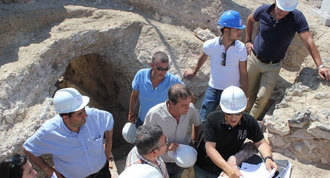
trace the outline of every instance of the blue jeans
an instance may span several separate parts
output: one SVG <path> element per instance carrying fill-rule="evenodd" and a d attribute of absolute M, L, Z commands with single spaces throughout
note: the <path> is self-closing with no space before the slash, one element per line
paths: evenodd
<path fill-rule="evenodd" d="M 220 102 L 220 100 L 221 94 L 223 90 L 213 89 L 215 88 L 209 87 L 208 87 L 205 93 L 200 112 L 200 117 L 202 122 L 205 122 L 206 120 L 207 115 L 211 112 L 215 111 Z"/>
<path fill-rule="evenodd" d="M 200 168 L 196 165 L 194 167 L 195 174 L 195 178 L 218 178 L 218 175 L 216 175 L 205 170 Z"/>
<path fill-rule="evenodd" d="M 184 168 L 177 166 L 176 163 L 166 163 L 166 167 L 170 178 L 181 178 L 181 176 L 184 170 Z"/>

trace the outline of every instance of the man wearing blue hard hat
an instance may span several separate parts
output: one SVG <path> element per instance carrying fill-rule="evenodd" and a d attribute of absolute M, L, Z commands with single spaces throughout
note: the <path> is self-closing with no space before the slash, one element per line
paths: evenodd
<path fill-rule="evenodd" d="M 197 64 L 194 69 L 185 71 L 184 77 L 189 79 L 195 76 L 198 71 L 206 61 L 208 56 L 210 57 L 210 69 L 211 67 L 209 85 L 206 91 L 200 112 L 202 124 L 205 123 L 208 114 L 216 109 L 219 104 L 222 91 L 230 85 L 241 87 L 247 96 L 248 94 L 248 87 L 247 62 L 247 54 L 245 46 L 239 39 L 241 38 L 242 30 L 246 26 L 242 24 L 242 20 L 239 12 L 232 10 L 228 10 L 221 15 L 218 22 L 221 32 L 221 36 L 212 39 L 205 42 L 203 46 L 203 52 L 199 58 Z"/>
<path fill-rule="evenodd" d="M 261 116 L 275 86 L 279 72 L 281 68 L 281 63 L 292 40 L 297 32 L 311 55 L 317 67 L 318 73 L 321 78 L 330 81 L 330 71 L 324 66 L 319 53 L 310 33 L 308 24 L 302 12 L 296 9 L 299 0 L 276 0 L 275 4 L 267 5 L 263 5 L 256 9 L 253 13 L 248 16 L 246 32 L 246 46 L 250 55 L 248 60 L 249 94 L 250 98 L 249 99 L 250 113 L 254 118 L 261 119 Z M 253 42 L 252 40 L 253 26 L 255 22 L 259 22 L 258 32 Z"/>

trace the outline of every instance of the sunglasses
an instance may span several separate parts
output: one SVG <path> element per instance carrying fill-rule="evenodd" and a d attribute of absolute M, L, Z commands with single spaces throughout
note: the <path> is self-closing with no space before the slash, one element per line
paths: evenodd
<path fill-rule="evenodd" d="M 16 168 L 14 167 L 18 166 L 20 167 L 26 163 L 26 157 L 16 154 L 10 159 L 9 164 L 11 169 L 12 168 Z"/>
<path fill-rule="evenodd" d="M 226 52 L 223 52 L 222 55 L 223 61 L 222 59 L 221 65 L 224 66 L 226 65 Z"/>
<path fill-rule="evenodd" d="M 168 71 L 169 69 L 169 67 L 163 68 L 158 66 L 155 68 L 159 71 Z"/>

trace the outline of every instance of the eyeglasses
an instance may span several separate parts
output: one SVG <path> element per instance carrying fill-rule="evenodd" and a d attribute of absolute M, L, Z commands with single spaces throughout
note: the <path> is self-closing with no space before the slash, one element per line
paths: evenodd
<path fill-rule="evenodd" d="M 221 63 L 222 66 L 225 66 L 226 64 L 226 52 L 223 52 L 222 55 L 222 59 L 223 59 Z"/>
<path fill-rule="evenodd" d="M 159 71 L 168 71 L 169 69 L 169 67 L 163 68 L 158 66 L 155 68 Z"/>
<path fill-rule="evenodd" d="M 9 161 L 10 168 L 15 168 L 16 166 L 20 167 L 26 163 L 26 157 L 22 156 L 18 154 L 15 154 Z"/>

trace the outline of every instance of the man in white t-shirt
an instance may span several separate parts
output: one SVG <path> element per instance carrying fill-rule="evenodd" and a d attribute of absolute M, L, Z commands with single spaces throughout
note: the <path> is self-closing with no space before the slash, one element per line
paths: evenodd
<path fill-rule="evenodd" d="M 212 39 L 205 42 L 203 46 L 203 51 L 194 70 L 188 70 L 184 72 L 184 77 L 188 79 L 193 78 L 205 62 L 208 56 L 210 57 L 210 64 L 211 70 L 210 75 L 209 86 L 206 91 L 205 94 L 200 112 L 200 116 L 202 123 L 205 123 L 207 115 L 211 112 L 214 111 L 219 104 L 222 91 L 229 86 L 237 86 L 242 88 L 246 95 L 248 94 L 248 88 L 247 59 L 247 54 L 245 44 L 238 40 L 241 38 L 242 31 L 245 27 L 242 22 L 239 12 L 232 10 L 224 12 L 219 19 L 218 24 L 221 31 L 221 36 Z"/>

